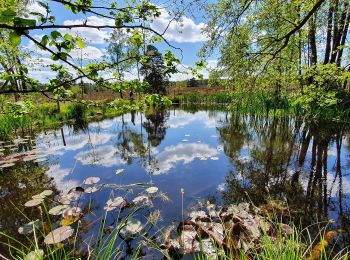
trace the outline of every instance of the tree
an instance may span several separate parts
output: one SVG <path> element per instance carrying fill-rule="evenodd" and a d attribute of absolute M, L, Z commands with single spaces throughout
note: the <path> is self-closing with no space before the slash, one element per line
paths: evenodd
<path fill-rule="evenodd" d="M 282 2 L 274 0 L 262 1 L 245 0 L 240 2 L 224 0 L 206 6 L 206 11 L 210 18 L 208 25 L 204 31 L 210 39 L 200 53 L 204 57 L 211 54 L 217 47 L 221 52 L 220 62 L 222 75 L 232 79 L 233 85 L 250 86 L 256 82 L 263 86 L 269 85 L 275 87 L 275 91 L 279 92 L 282 86 L 293 84 L 298 81 L 302 84 L 314 84 L 313 78 L 308 78 L 306 82 L 301 82 L 302 78 L 300 75 L 326 64 L 332 64 L 347 71 L 349 67 L 344 60 L 344 51 L 348 48 L 345 44 L 347 39 L 350 17 L 350 8 L 349 1 L 317 0 L 299 1 L 295 0 Z"/>
<path fill-rule="evenodd" d="M 148 1 L 137 2 L 131 1 L 120 7 L 119 3 L 111 1 L 102 2 L 87 0 L 61 0 L 33 1 L 46 11 L 45 13 L 33 12 L 28 15 L 23 15 L 23 11 L 19 10 L 16 0 L 0 2 L 0 25 L 1 35 L 6 35 L 6 40 L 10 45 L 20 48 L 23 39 L 39 48 L 45 55 L 49 55 L 53 61 L 58 62 L 63 65 L 61 70 L 67 70 L 71 72 L 74 78 L 64 82 L 59 82 L 55 79 L 51 79 L 45 85 L 33 79 L 27 69 L 23 65 L 18 72 L 2 66 L 1 75 L 2 85 L 0 89 L 0 94 L 17 93 L 27 93 L 38 92 L 50 97 L 47 93 L 52 93 L 66 84 L 84 79 L 94 83 L 101 88 L 111 88 L 111 82 L 116 79 L 107 77 L 105 72 L 132 60 L 137 61 L 144 59 L 142 53 L 138 53 L 134 56 L 119 60 L 100 60 L 78 65 L 72 57 L 71 51 L 84 46 L 83 39 L 79 36 L 72 36 L 69 30 L 88 28 L 92 30 L 118 30 L 127 32 L 128 41 L 138 46 L 144 45 L 147 41 L 156 42 L 162 41 L 174 48 L 163 36 L 166 30 L 159 32 L 150 26 L 151 22 L 161 15 L 160 8 Z M 81 15 L 88 18 L 78 23 L 63 23 L 56 21 L 55 12 L 61 8 L 74 15 Z M 88 20 L 89 15 L 99 17 L 102 21 L 96 25 Z M 6 60 L 7 56 L 16 57 L 4 53 L 1 49 L 0 60 Z M 168 54 L 168 58 L 173 57 L 168 63 L 177 62 L 173 56 Z M 29 82 L 30 88 L 23 86 Z M 36 34 L 39 30 L 41 35 Z M 21 87 L 14 87 L 16 84 Z M 51 10 L 53 4 L 55 8 Z"/>
<path fill-rule="evenodd" d="M 194 78 L 189 79 L 187 83 L 187 87 L 197 87 L 198 85 L 198 84 L 197 80 L 193 77 Z"/>
<path fill-rule="evenodd" d="M 168 82 L 168 77 L 166 73 L 166 66 L 163 59 L 162 55 L 154 45 L 148 45 L 146 51 L 145 58 L 140 69 L 141 74 L 144 76 L 144 81 L 148 82 L 150 86 L 149 92 L 159 94 L 166 94 L 166 89 Z"/>
<path fill-rule="evenodd" d="M 120 98 L 123 98 L 123 90 L 125 90 L 125 84 L 122 83 L 124 76 L 125 71 L 132 66 L 132 62 L 122 62 L 123 60 L 128 58 L 129 50 L 130 46 L 128 46 L 128 39 L 127 35 L 120 30 L 114 30 L 109 40 L 109 44 L 107 48 L 107 53 L 108 51 L 110 61 L 116 66 L 112 69 L 115 69 L 116 83 L 113 85 L 115 90 L 120 93 Z"/>

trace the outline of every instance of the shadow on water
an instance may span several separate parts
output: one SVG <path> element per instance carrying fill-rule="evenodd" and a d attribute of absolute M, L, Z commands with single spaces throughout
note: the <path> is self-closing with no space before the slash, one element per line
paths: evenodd
<path fill-rule="evenodd" d="M 175 219 L 181 220 L 181 202 L 179 198 L 180 187 L 185 189 L 185 207 L 191 207 L 201 199 L 212 198 L 219 203 L 229 204 L 244 201 L 251 201 L 258 206 L 274 199 L 287 202 L 292 220 L 304 226 L 323 220 L 334 219 L 333 227 L 341 227 L 346 231 L 342 239 L 344 244 L 349 244 L 350 219 L 350 180 L 348 171 L 350 151 L 350 131 L 343 126 L 333 122 L 329 124 L 317 125 L 304 122 L 288 116 L 278 117 L 262 115 L 231 113 L 221 108 L 206 108 L 195 106 L 162 110 L 152 109 L 144 113 L 133 112 L 129 115 L 93 123 L 77 122 L 57 130 L 41 132 L 30 138 L 30 145 L 23 144 L 13 148 L 5 147 L 8 143 L 1 143 L 2 157 L 28 150 L 36 149 L 47 154 L 47 162 L 16 161 L 14 166 L 0 169 L 0 202 L 2 206 L 0 213 L 0 230 L 5 231 L 19 239 L 23 239 L 17 232 L 18 227 L 29 221 L 14 207 L 23 209 L 22 205 L 32 196 L 46 189 L 52 189 L 57 196 L 68 185 L 79 185 L 86 177 L 98 175 L 105 183 L 118 183 L 153 182 L 171 198 L 171 208 L 157 203 L 153 206 L 160 208 L 163 218 L 161 225 L 165 226 Z M 108 198 L 109 193 L 101 193 L 94 201 L 95 212 L 103 212 L 103 205 Z M 30 209 L 24 210 L 30 219 L 36 219 L 37 211 Z M 127 174 L 120 176 L 115 175 L 115 169 L 121 167 L 125 168 Z M 88 218 L 92 222 L 94 214 Z"/>

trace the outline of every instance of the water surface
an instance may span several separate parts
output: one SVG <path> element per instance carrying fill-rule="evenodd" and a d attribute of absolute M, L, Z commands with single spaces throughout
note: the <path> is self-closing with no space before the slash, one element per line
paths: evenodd
<path fill-rule="evenodd" d="M 87 177 L 98 176 L 104 184 L 118 185 L 144 182 L 157 187 L 170 198 L 170 202 L 155 200 L 152 208 L 160 210 L 162 218 L 158 225 L 162 227 L 182 218 L 181 194 L 180 189 L 184 190 L 184 209 L 188 210 L 202 200 L 209 199 L 220 204 L 236 203 L 242 201 L 253 201 L 257 206 L 271 199 L 278 199 L 288 203 L 293 217 L 305 225 L 316 221 L 334 219 L 333 227 L 342 227 L 348 234 L 349 230 L 350 184 L 349 167 L 349 132 L 337 124 L 315 125 L 300 121 L 288 116 L 282 117 L 237 114 L 218 110 L 189 110 L 176 108 L 169 110 L 151 110 L 145 113 L 135 113 L 87 124 L 82 128 L 65 125 L 61 129 L 46 131 L 11 142 L 3 142 L 0 149 L 3 158 L 10 154 L 36 149 L 40 155 L 40 159 L 15 162 L 14 166 L 0 168 L 0 230 L 18 236 L 17 231 L 18 227 L 27 221 L 15 207 L 25 211 L 28 216 L 35 219 L 35 210 L 23 208 L 24 203 L 32 196 L 47 188 L 53 189 L 56 194 L 63 193 L 82 184 Z M 105 189 L 91 195 L 93 212 L 83 217 L 91 224 L 83 236 L 88 236 L 95 232 L 98 224 L 93 221 L 98 216 L 103 215 L 105 203 L 111 195 L 111 189 Z M 124 169 L 124 174 L 116 174 L 116 169 Z M 347 242 L 349 238 L 345 235 L 341 239 Z M 117 196 L 119 191 L 113 191 L 112 195 Z M 130 192 L 129 197 L 136 196 Z"/>

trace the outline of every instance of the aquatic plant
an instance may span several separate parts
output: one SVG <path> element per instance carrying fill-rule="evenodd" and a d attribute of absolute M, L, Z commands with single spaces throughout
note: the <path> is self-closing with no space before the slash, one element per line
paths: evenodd
<path fill-rule="evenodd" d="M 28 219 L 28 223 L 21 226 L 17 231 L 27 239 L 22 242 L 4 232 L 0 232 L 2 238 L 1 243 L 8 248 L 8 255 L 13 258 L 27 259 L 34 256 L 38 259 L 76 259 L 83 257 L 98 259 L 112 259 L 125 255 L 125 247 L 129 247 L 131 241 L 147 235 L 153 225 L 147 220 L 146 222 L 139 220 L 139 216 L 145 217 L 152 212 L 150 208 L 154 199 L 163 198 L 164 194 L 156 187 L 141 183 L 127 185 L 99 184 L 101 178 L 92 176 L 84 180 L 83 186 L 74 188 L 57 196 L 50 190 L 45 190 L 33 196 L 24 206 L 38 212 L 38 220 L 32 220 Z M 105 213 L 96 220 L 100 222 L 97 232 L 85 239 L 82 235 L 88 231 L 91 224 L 84 216 L 93 213 L 92 202 L 93 194 L 103 189 L 111 189 L 110 199 L 105 203 Z M 142 190 L 130 202 L 127 197 L 131 190 Z M 136 257 L 140 252 L 142 244 L 139 244 L 132 254 Z M 124 192 L 124 196 L 114 196 L 112 191 Z M 157 220 L 152 216 L 152 222 Z M 111 219 L 110 214 L 116 215 Z"/>
<path fill-rule="evenodd" d="M 338 252 L 333 252 L 329 246 L 336 237 L 341 235 L 342 230 L 327 230 L 327 226 L 324 228 L 320 228 L 316 236 L 311 236 L 312 225 L 302 229 L 298 229 L 295 225 L 282 223 L 275 213 L 267 212 L 265 208 L 259 208 L 250 203 L 231 204 L 225 207 L 219 207 L 208 202 L 197 209 L 189 213 L 189 217 L 178 224 L 178 226 L 172 225 L 162 231 L 162 235 L 155 241 L 147 240 L 150 247 L 153 247 L 162 252 L 168 259 L 181 258 L 187 254 L 191 255 L 196 259 L 310 259 L 349 259 L 349 252 L 347 247 Z M 271 218 L 271 213 L 274 217 Z"/>

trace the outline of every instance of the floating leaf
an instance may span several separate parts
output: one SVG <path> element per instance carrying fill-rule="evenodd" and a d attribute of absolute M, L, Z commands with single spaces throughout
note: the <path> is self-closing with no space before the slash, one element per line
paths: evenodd
<path fill-rule="evenodd" d="M 42 226 L 42 222 L 38 220 L 35 220 L 23 225 L 24 226 L 19 227 L 18 232 L 20 234 L 24 234 L 24 235 L 32 233 L 35 227 L 38 228 L 40 228 Z"/>
<path fill-rule="evenodd" d="M 99 182 L 100 180 L 100 178 L 98 177 L 90 177 L 84 180 L 84 184 L 89 185 L 95 184 Z"/>
<path fill-rule="evenodd" d="M 106 202 L 106 206 L 104 208 L 106 211 L 110 211 L 118 208 L 120 209 L 126 206 L 127 205 L 127 201 L 123 198 L 122 197 L 118 197 L 114 199 L 110 199 Z"/>
<path fill-rule="evenodd" d="M 64 211 L 68 208 L 70 207 L 67 205 L 59 205 L 57 206 L 56 206 L 50 209 L 48 213 L 51 215 L 59 215 L 63 214 Z"/>
<path fill-rule="evenodd" d="M 85 193 L 93 193 L 98 191 L 99 190 L 95 187 L 89 187 L 85 189 Z"/>
<path fill-rule="evenodd" d="M 148 196 L 142 195 L 140 196 L 135 197 L 132 201 L 133 201 L 133 203 L 137 204 L 141 204 L 150 205 L 151 203 L 151 202 Z"/>
<path fill-rule="evenodd" d="M 120 174 L 124 173 L 124 169 L 117 169 L 116 172 L 116 174 Z"/>
<path fill-rule="evenodd" d="M 29 201 L 24 204 L 25 207 L 31 207 L 38 206 L 40 204 L 44 201 L 42 198 L 36 198 L 38 199 L 33 199 Z"/>
<path fill-rule="evenodd" d="M 145 190 L 145 191 L 150 194 L 156 193 L 158 190 L 158 188 L 156 187 L 150 187 Z"/>
<path fill-rule="evenodd" d="M 73 235 L 74 231 L 70 226 L 63 226 L 56 229 L 51 232 L 45 237 L 44 242 L 46 244 L 56 244 L 61 242 L 67 239 L 71 236 Z"/>
<path fill-rule="evenodd" d="M 44 251 L 40 249 L 35 249 L 37 250 L 33 251 L 26 255 L 27 256 L 23 259 L 26 260 L 38 260 L 43 259 L 44 255 Z"/>
<path fill-rule="evenodd" d="M 39 194 L 32 196 L 33 199 L 43 199 L 47 196 L 48 196 L 52 195 L 53 191 L 51 190 L 45 190 Z"/>
<path fill-rule="evenodd" d="M 36 200 L 34 199 L 43 199 L 46 197 L 40 194 L 35 194 L 37 195 L 33 195 L 32 198 L 32 199 Z"/>
<path fill-rule="evenodd" d="M 121 229 L 121 235 L 125 237 L 129 237 L 134 235 L 140 232 L 143 228 L 141 221 L 138 220 L 133 218 L 129 218 L 127 221 L 126 225 Z"/>
<path fill-rule="evenodd" d="M 193 226 L 184 226 L 181 235 L 181 243 L 186 254 L 187 253 L 191 253 L 197 251 L 197 247 L 199 247 L 199 243 L 195 240 L 197 234 Z"/>
<path fill-rule="evenodd" d="M 82 194 L 82 192 L 79 192 L 74 190 L 74 191 L 69 192 L 66 196 L 68 200 L 73 201 L 75 201 L 81 198 Z"/>
<path fill-rule="evenodd" d="M 60 223 L 62 227 L 63 226 L 68 226 L 72 224 L 80 218 L 78 218 L 73 216 L 69 216 L 66 218 L 62 219 Z"/>
<path fill-rule="evenodd" d="M 82 214 L 82 209 L 79 207 L 71 207 L 69 208 L 68 208 L 64 211 L 62 215 L 64 218 L 68 218 L 69 216 L 80 217 Z"/>
<path fill-rule="evenodd" d="M 60 204 L 68 205 L 72 202 L 71 201 L 68 197 L 67 195 L 65 195 L 61 196 L 58 200 L 58 202 L 62 203 Z"/>

